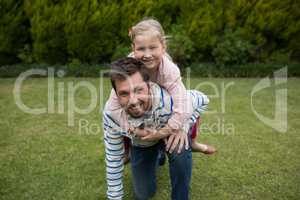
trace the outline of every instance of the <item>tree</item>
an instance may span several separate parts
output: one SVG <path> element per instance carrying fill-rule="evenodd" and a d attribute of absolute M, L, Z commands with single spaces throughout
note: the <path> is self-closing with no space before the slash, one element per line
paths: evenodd
<path fill-rule="evenodd" d="M 28 43 L 30 39 L 28 28 L 29 26 L 29 22 L 25 15 L 23 11 L 23 1 L 19 0 L 0 0 L 0 65 L 15 63 L 20 61 L 18 55 L 23 49 L 26 43 Z"/>

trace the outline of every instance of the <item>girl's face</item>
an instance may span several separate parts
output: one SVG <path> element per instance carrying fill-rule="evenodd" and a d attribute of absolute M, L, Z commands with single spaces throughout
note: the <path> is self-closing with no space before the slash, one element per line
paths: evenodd
<path fill-rule="evenodd" d="M 165 52 L 165 47 L 160 40 L 156 36 L 142 35 L 137 35 L 135 38 L 132 46 L 135 58 L 140 60 L 144 63 L 148 70 L 149 69 L 154 69 L 158 68 L 162 59 L 162 57 Z"/>

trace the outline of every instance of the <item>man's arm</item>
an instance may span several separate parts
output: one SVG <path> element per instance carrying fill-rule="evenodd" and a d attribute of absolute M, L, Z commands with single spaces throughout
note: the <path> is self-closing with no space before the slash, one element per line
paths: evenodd
<path fill-rule="evenodd" d="M 124 149 L 123 140 L 123 134 L 121 130 L 120 126 L 107 112 L 104 112 L 103 115 L 104 142 L 105 146 L 105 153 L 106 169 L 107 191 L 107 198 L 110 200 L 121 200 L 123 196 L 123 184 L 122 182 L 124 165 L 123 162 Z"/>

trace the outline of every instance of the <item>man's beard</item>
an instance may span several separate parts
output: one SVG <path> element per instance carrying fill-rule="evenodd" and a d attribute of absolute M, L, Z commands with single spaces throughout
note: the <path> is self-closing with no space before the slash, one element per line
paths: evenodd
<path fill-rule="evenodd" d="M 135 104 L 131 104 L 127 106 L 125 110 L 126 110 L 127 114 L 134 118 L 138 118 L 141 117 L 151 109 L 152 105 L 152 101 L 150 89 L 150 86 L 147 82 L 148 91 L 147 96 L 141 100 L 142 99 L 138 99 L 138 102 Z"/>
<path fill-rule="evenodd" d="M 145 112 L 145 102 L 141 101 L 137 102 L 139 103 L 129 105 L 126 110 L 128 114 L 132 117 L 137 118 L 142 117 Z"/>

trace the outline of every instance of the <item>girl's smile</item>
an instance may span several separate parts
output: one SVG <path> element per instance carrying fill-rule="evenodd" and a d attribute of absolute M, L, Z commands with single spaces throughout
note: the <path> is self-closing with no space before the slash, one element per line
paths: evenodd
<path fill-rule="evenodd" d="M 153 70 L 158 68 L 162 59 L 162 57 L 165 52 L 165 47 L 162 43 L 157 36 L 146 34 L 148 35 L 137 35 L 135 38 L 132 46 L 135 58 L 139 59 L 140 60 L 146 65 L 147 69 Z"/>

